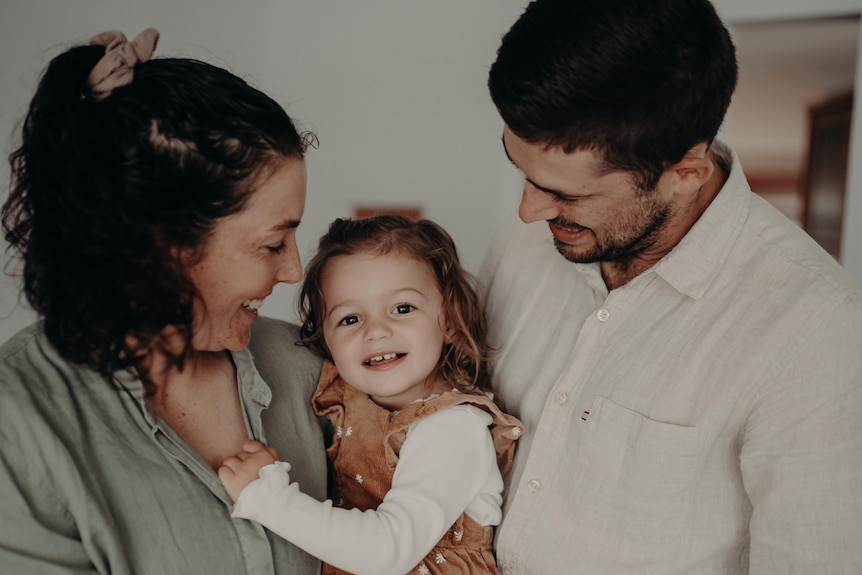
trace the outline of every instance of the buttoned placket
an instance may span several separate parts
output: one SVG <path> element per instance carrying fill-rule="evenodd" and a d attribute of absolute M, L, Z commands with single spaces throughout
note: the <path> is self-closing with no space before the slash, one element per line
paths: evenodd
<path fill-rule="evenodd" d="M 249 356 L 234 355 L 241 406 L 247 429 L 253 439 L 267 443 L 263 428 L 262 413 L 269 405 L 272 399 L 272 392 L 252 364 Z M 274 572 L 273 555 L 270 543 L 262 526 L 256 522 L 242 519 L 233 519 L 249 573 L 269 574 Z"/>
<path fill-rule="evenodd" d="M 162 451 L 185 467 L 219 499 L 228 507 L 232 507 L 232 503 L 216 473 L 196 450 L 155 412 L 146 402 L 141 389 L 130 392 L 140 405 L 154 441 Z M 249 361 L 234 355 L 233 359 L 236 366 L 240 403 L 247 430 L 252 438 L 265 442 L 261 414 L 271 401 L 271 391 Z M 274 573 L 271 545 L 262 526 L 255 522 L 234 518 L 233 523 L 242 552 L 247 572 L 261 575 Z"/>
<path fill-rule="evenodd" d="M 576 342 L 570 363 L 566 366 L 549 394 L 542 413 L 540 427 L 534 431 L 533 446 L 541 445 L 546 453 L 562 453 L 566 450 L 578 450 L 583 427 L 578 426 L 588 424 L 589 411 L 598 393 L 601 382 L 591 381 L 592 372 L 606 346 L 608 338 L 615 330 L 616 326 L 636 302 L 648 284 L 655 279 L 655 274 L 650 271 L 635 279 L 631 284 L 610 292 L 601 304 L 585 319 Z M 520 517 L 539 518 L 548 490 L 546 484 L 552 473 L 552 469 L 544 469 L 538 461 L 530 456 L 521 477 L 517 496 L 510 511 Z M 504 523 L 500 531 L 500 545 L 510 550 L 524 548 L 516 540 L 523 538 L 533 529 L 527 520 L 512 528 Z M 502 573 L 517 573 L 519 560 L 517 555 L 499 566 Z M 556 466 L 557 458 L 546 458 L 548 465 Z"/>

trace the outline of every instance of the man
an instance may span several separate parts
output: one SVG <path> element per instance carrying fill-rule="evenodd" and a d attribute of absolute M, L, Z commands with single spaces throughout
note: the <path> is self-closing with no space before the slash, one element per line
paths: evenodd
<path fill-rule="evenodd" d="M 708 0 L 539 0 L 531 3 L 503 39 L 489 77 L 490 93 L 505 123 L 502 139 L 507 156 L 526 178 L 519 213 L 526 225 L 519 224 L 499 235 L 483 267 L 493 343 L 499 350 L 495 367 L 497 398 L 528 427 L 519 445 L 496 549 L 503 574 L 807 574 L 862 573 L 862 294 L 835 261 L 789 221 L 750 191 L 734 152 L 715 139 L 736 83 L 735 51 L 727 31 Z"/>

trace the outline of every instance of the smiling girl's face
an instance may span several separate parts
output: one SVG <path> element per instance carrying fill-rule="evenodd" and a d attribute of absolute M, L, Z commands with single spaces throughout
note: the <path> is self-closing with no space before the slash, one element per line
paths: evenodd
<path fill-rule="evenodd" d="M 323 336 L 335 364 L 342 378 L 353 387 L 369 395 L 377 404 L 389 409 L 400 409 L 411 402 L 452 388 L 438 378 L 437 369 L 446 337 L 442 294 L 428 264 L 397 252 L 382 254 L 362 252 L 332 257 L 324 266 L 321 282 L 326 311 L 323 323 Z"/>

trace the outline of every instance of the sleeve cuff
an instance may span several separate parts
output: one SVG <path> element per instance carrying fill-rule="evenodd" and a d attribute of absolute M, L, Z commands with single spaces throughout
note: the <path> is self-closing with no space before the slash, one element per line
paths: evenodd
<path fill-rule="evenodd" d="M 259 478 L 248 484 L 240 493 L 234 506 L 231 516 L 235 518 L 254 519 L 256 510 L 266 506 L 271 499 L 273 493 L 283 492 L 288 489 L 290 482 L 289 472 L 291 464 L 281 461 L 277 461 L 261 468 L 259 472 Z"/>

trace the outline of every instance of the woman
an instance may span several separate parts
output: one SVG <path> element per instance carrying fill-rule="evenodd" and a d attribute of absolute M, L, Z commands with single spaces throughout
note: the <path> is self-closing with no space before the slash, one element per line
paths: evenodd
<path fill-rule="evenodd" d="M 12 154 L 12 188 L 1 214 L 5 236 L 23 260 L 24 293 L 42 319 L 0 347 L 0 563 L 9 573 L 318 573 L 319 562 L 249 521 L 231 519 L 231 504 L 214 471 L 250 438 L 288 454 L 307 491 L 325 497 L 326 464 L 321 433 L 308 401 L 319 375 L 320 361 L 304 348 L 293 346 L 298 332 L 286 323 L 257 319 L 259 307 L 278 282 L 298 282 L 302 270 L 294 236 L 304 209 L 306 178 L 303 158 L 307 141 L 278 104 L 231 73 L 194 60 L 151 58 L 159 34 L 149 29 L 129 43 L 120 33 L 105 33 L 56 57 L 45 71 L 23 126 L 21 147 Z"/>

